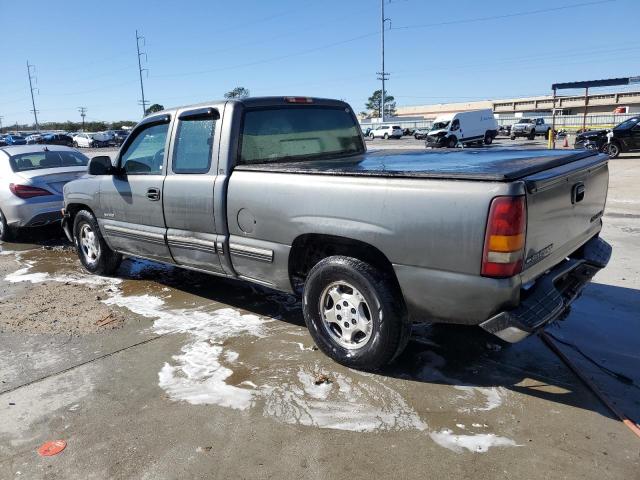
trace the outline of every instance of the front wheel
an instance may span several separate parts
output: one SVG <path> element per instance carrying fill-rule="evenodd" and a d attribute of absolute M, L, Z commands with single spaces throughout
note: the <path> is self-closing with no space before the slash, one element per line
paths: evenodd
<path fill-rule="evenodd" d="M 73 144 L 72 144 L 74 148 L 78 148 L 79 145 L 78 144 L 76 141 L 73 141 Z"/>
<path fill-rule="evenodd" d="M 536 134 L 535 130 L 532 130 L 529 134 L 528 136 L 528 140 L 535 140 L 535 136 Z"/>
<path fill-rule="evenodd" d="M 389 139 L 389 136 L 386 132 L 383 137 L 386 141 L 387 140 Z"/>
<path fill-rule="evenodd" d="M 303 312 L 308 329 L 318 347 L 335 361 L 348 367 L 369 370 L 375 370 L 389 363 L 404 350 L 410 336 L 410 325 L 402 297 L 386 275 L 369 264 L 355 258 L 343 256 L 334 256 L 323 259 L 312 268 L 305 282 L 303 297 Z"/>
<path fill-rule="evenodd" d="M 450 148 L 455 148 L 457 144 L 457 139 L 455 136 L 451 136 L 447 141 L 447 147 Z"/>
<path fill-rule="evenodd" d="M 606 146 L 603 149 L 603 153 L 606 153 L 609 157 L 610 159 L 614 159 L 618 157 L 620 155 L 621 151 L 621 150 L 618 144 L 614 142 L 613 142 L 604 145 Z"/>
<path fill-rule="evenodd" d="M 85 269 L 91 273 L 99 275 L 111 275 L 117 270 L 122 260 L 122 255 L 112 250 L 106 243 L 99 229 L 97 221 L 92 213 L 86 210 L 81 210 L 76 214 L 73 225 L 74 241 L 79 258 Z"/>

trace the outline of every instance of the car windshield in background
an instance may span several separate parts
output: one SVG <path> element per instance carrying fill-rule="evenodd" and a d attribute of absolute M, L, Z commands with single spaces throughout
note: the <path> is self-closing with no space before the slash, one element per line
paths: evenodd
<path fill-rule="evenodd" d="M 636 118 L 631 118 L 614 127 L 614 130 L 625 130 L 631 128 L 632 128 L 636 125 L 637 125 L 640 120 L 640 117 L 634 117 Z"/>
<path fill-rule="evenodd" d="M 87 165 L 89 158 L 80 153 L 72 151 L 40 151 L 36 152 L 15 155 L 10 158 L 11 165 L 14 172 L 18 172 L 30 170 L 66 167 L 78 167 Z"/>
<path fill-rule="evenodd" d="M 401 127 L 399 126 L 392 126 L 392 129 L 401 129 Z"/>
<path fill-rule="evenodd" d="M 432 127 L 432 130 L 436 130 L 443 129 L 447 128 L 450 122 L 448 121 L 444 122 L 435 122 Z"/>
<path fill-rule="evenodd" d="M 241 144 L 240 163 L 244 164 L 273 162 L 287 160 L 305 160 L 363 153 L 365 149 L 357 122 L 348 108 L 324 107 L 278 107 L 264 109 L 250 110 L 245 113 Z M 309 113 L 313 108 L 313 114 Z"/>
<path fill-rule="evenodd" d="M 519 123 L 523 124 L 532 123 L 532 120 L 530 119 L 522 119 L 517 123 Z"/>

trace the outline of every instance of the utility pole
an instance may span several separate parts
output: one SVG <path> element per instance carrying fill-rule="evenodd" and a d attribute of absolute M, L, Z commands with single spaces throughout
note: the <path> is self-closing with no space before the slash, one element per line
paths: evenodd
<path fill-rule="evenodd" d="M 33 86 L 33 80 L 35 79 L 37 84 L 37 80 L 33 74 L 35 71 L 35 65 L 30 65 L 27 60 L 27 66 L 29 82 L 30 90 L 31 95 L 34 118 L 35 121 L 36 131 L 39 131 L 39 127 L 37 115 L 37 110 L 35 106 L 34 95 L 34 90 L 37 90 Z"/>
<path fill-rule="evenodd" d="M 388 77 L 389 74 L 385 71 L 385 25 L 387 21 L 391 23 L 391 18 L 385 18 L 385 10 L 384 5 L 386 0 L 380 0 L 381 4 L 381 72 L 377 72 L 379 76 L 378 75 L 378 80 L 381 80 L 382 84 L 381 103 L 381 113 L 380 111 L 381 122 L 384 123 L 385 119 L 385 81 Z"/>
<path fill-rule="evenodd" d="M 86 130 L 85 129 L 85 120 L 87 109 L 86 107 L 78 107 L 78 110 L 82 118 L 82 131 Z"/>
<path fill-rule="evenodd" d="M 144 55 L 147 61 L 147 56 L 145 52 L 140 52 L 140 41 L 142 40 L 144 45 L 146 45 L 145 38 L 139 35 L 136 29 L 136 43 L 138 60 L 139 72 L 140 83 L 141 93 L 141 102 L 143 110 L 143 117 L 146 115 L 147 103 L 145 99 L 143 81 L 142 72 L 145 70 L 148 72 L 148 69 L 142 69 L 141 60 L 141 56 Z"/>
<path fill-rule="evenodd" d="M 2 132 L 2 121 L 4 117 L 2 116 L 0 116 L 0 135 Z"/>

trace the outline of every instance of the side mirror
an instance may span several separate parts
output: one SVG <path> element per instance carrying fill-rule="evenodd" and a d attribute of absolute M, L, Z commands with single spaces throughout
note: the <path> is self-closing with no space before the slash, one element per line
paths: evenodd
<path fill-rule="evenodd" d="M 102 155 L 91 158 L 88 164 L 88 173 L 91 175 L 109 175 L 113 173 L 113 169 L 110 156 Z"/>

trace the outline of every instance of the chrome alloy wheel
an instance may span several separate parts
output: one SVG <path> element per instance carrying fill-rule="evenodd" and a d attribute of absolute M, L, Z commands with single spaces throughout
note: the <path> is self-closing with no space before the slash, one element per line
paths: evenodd
<path fill-rule="evenodd" d="M 89 265 L 93 265 L 98 261 L 100 254 L 100 244 L 95 232 L 89 224 L 86 223 L 81 226 L 79 238 L 79 245 L 86 261 Z"/>
<path fill-rule="evenodd" d="M 363 295 L 355 288 L 346 282 L 338 281 L 330 284 L 324 289 L 320 297 L 320 312 L 325 330 L 332 339 L 344 348 L 352 350 L 360 348 L 370 340 L 373 330 L 370 309 Z"/>

